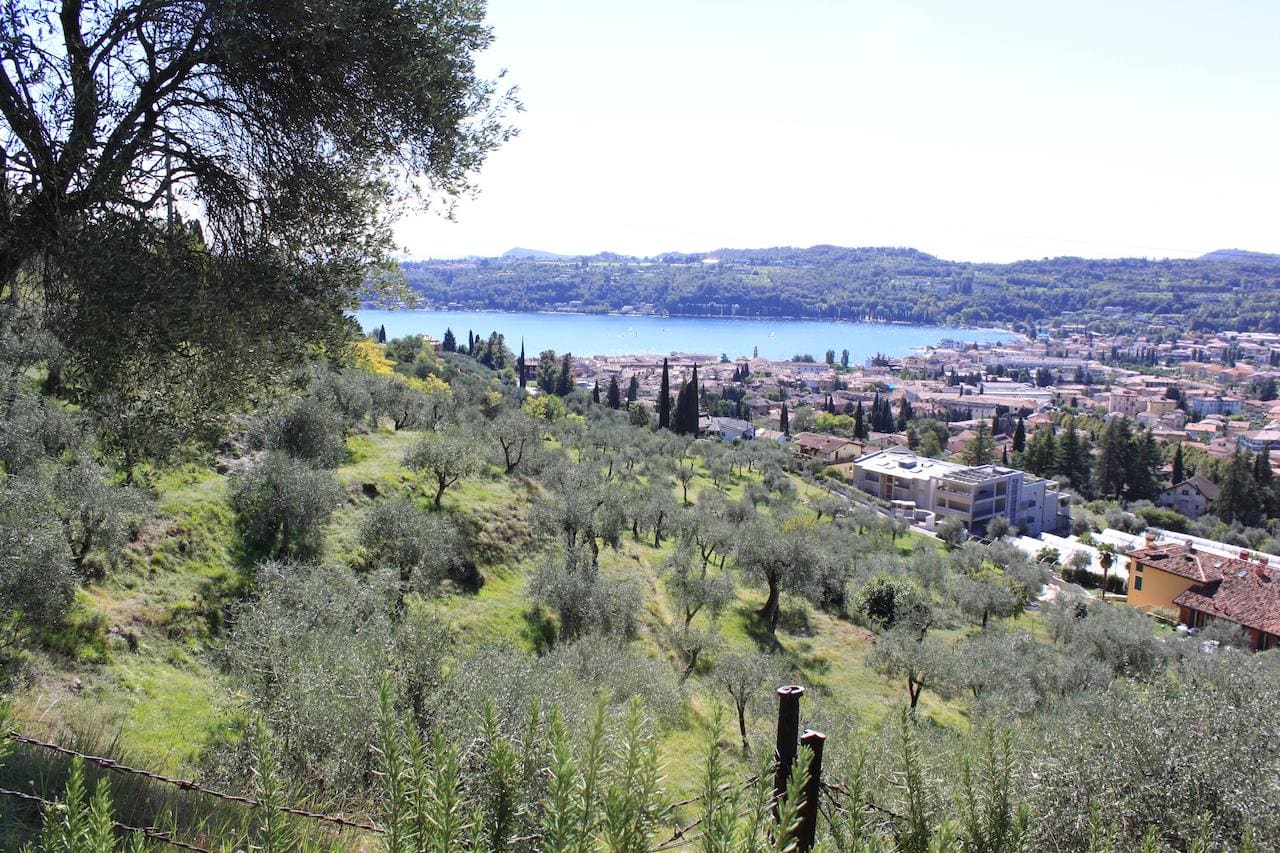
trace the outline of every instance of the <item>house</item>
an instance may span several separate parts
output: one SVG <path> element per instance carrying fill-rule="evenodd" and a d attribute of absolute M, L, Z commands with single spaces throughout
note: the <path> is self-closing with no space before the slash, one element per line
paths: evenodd
<path fill-rule="evenodd" d="M 1238 443 L 1241 448 L 1251 453 L 1269 453 L 1273 450 L 1280 449 L 1280 429 L 1274 428 L 1268 428 L 1254 432 L 1246 432 L 1238 436 Z"/>
<path fill-rule="evenodd" d="M 1249 561 L 1197 548 L 1185 541 L 1157 542 L 1149 536 L 1145 545 L 1127 554 L 1130 583 L 1128 597 L 1129 605 L 1146 612 L 1157 608 L 1169 611 L 1179 610 L 1174 600 L 1191 588 L 1219 581 L 1226 575 L 1252 570 L 1255 564 Z"/>
<path fill-rule="evenodd" d="M 1220 490 L 1218 486 L 1203 476 L 1197 475 L 1176 484 L 1161 492 L 1157 501 L 1159 506 L 1174 510 L 1191 519 L 1196 519 L 1210 511 L 1218 499 Z"/>
<path fill-rule="evenodd" d="M 995 465 L 972 466 L 924 457 L 904 448 L 891 448 L 859 458 L 852 465 L 851 480 L 858 489 L 899 506 L 925 512 L 938 522 L 957 517 L 971 534 L 983 534 L 992 518 L 1000 514 L 1026 535 L 1036 537 L 1042 533 L 1062 530 L 1070 525 L 1068 499 L 1049 482 L 1016 469 Z"/>
<path fill-rule="evenodd" d="M 725 417 L 711 417 L 707 430 L 707 434 L 716 435 L 722 440 L 729 442 L 737 440 L 749 440 L 755 437 L 755 426 L 747 421 L 735 418 Z"/>
<path fill-rule="evenodd" d="M 1276 647 L 1280 642 L 1280 573 L 1260 562 L 1234 561 L 1238 563 L 1247 562 L 1246 566 L 1222 571 L 1220 579 L 1193 586 L 1173 599 L 1173 604 L 1179 608 L 1179 621 L 1193 628 L 1200 628 L 1217 620 L 1231 622 L 1241 627 L 1249 637 L 1252 649 L 1260 651 Z"/>
<path fill-rule="evenodd" d="M 791 438 L 796 455 L 804 458 L 821 460 L 831 465 L 854 460 L 862 451 L 862 445 L 842 437 L 809 432 L 799 432 Z"/>
<path fill-rule="evenodd" d="M 784 444 L 788 439 L 786 434 L 778 430 L 763 428 L 755 430 L 755 438 L 767 441 L 776 441 Z"/>

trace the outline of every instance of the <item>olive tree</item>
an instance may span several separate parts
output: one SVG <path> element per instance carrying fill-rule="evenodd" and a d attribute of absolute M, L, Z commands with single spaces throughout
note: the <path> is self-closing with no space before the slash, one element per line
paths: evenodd
<path fill-rule="evenodd" d="M 350 333 L 343 310 L 367 283 L 387 279 L 379 265 L 390 257 L 389 211 L 467 193 L 485 156 L 511 134 L 504 117 L 515 102 L 476 72 L 475 55 L 491 42 L 482 4 L 434 0 L 347 0 L 319 5 L 299 0 L 238 0 L 216 3 L 175 0 L 50 0 L 8 4 L 0 18 L 0 230 L 0 291 L 24 289 L 48 306 L 42 322 L 65 344 L 86 399 L 112 393 L 122 408 L 174 427 L 177 441 L 216 421 L 218 410 L 244 400 L 318 343 L 331 344 Z M 143 448 L 128 442 L 129 469 Z"/>
<path fill-rule="evenodd" d="M 58 519 L 50 496 L 36 481 L 9 476 L 0 481 L 0 651 L 25 638 L 35 629 L 53 627 L 60 623 L 73 604 L 78 577 L 63 529 Z"/>
<path fill-rule="evenodd" d="M 110 565 L 128 540 L 131 527 L 147 511 L 147 502 L 142 493 L 130 486 L 114 486 L 107 482 L 108 471 L 88 457 L 81 456 L 70 465 L 59 468 L 54 477 L 53 494 L 57 515 L 62 523 L 75 567 L 82 575 L 103 573 L 104 566 L 90 567 L 90 554 L 99 554 Z"/>
<path fill-rule="evenodd" d="M 411 447 L 405 455 L 404 464 L 409 470 L 426 474 L 434 483 L 435 490 L 432 504 L 439 510 L 445 490 L 461 479 L 478 473 L 483 466 L 484 460 L 479 442 L 473 434 L 462 427 L 452 426 L 442 429 L 425 432 Z"/>
<path fill-rule="evenodd" d="M 399 498 L 380 502 L 369 511 L 361 525 L 360 540 L 375 567 L 389 570 L 396 575 L 396 613 L 403 611 L 405 595 L 411 590 L 431 590 L 462 558 L 462 537 L 454 524 L 441 516 L 426 512 L 409 499 Z"/>
<path fill-rule="evenodd" d="M 785 590 L 805 593 L 809 589 L 817 563 L 818 542 L 813 520 L 806 517 L 782 515 L 776 518 L 757 517 L 740 528 L 735 553 L 736 562 L 745 575 L 764 583 L 767 589 L 766 600 L 757 612 L 766 622 L 771 636 L 775 635 L 780 612 L 781 593 Z"/>
<path fill-rule="evenodd" d="M 308 559 L 321 553 L 325 525 L 344 494 L 331 472 L 312 467 L 281 452 L 270 452 L 249 470 L 232 478 L 231 503 L 236 512 L 237 524 L 242 543 L 249 555 L 257 557 Z"/>

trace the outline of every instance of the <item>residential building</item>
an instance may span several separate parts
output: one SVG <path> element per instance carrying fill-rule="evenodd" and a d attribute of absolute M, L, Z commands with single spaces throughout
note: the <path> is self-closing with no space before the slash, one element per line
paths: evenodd
<path fill-rule="evenodd" d="M 1253 432 L 1247 432 L 1238 436 L 1239 447 L 1251 453 L 1269 453 L 1273 450 L 1280 450 L 1280 429 L 1274 428 L 1269 428 Z"/>
<path fill-rule="evenodd" d="M 1233 622 L 1247 631 L 1254 649 L 1274 648 L 1280 635 L 1280 585 L 1276 570 L 1261 562 L 1225 556 L 1198 550 L 1188 543 L 1159 543 L 1149 540 L 1145 546 L 1129 553 L 1129 605 L 1144 611 L 1158 609 L 1177 613 L 1179 621 L 1191 628 L 1200 628 L 1217 619 Z"/>
<path fill-rule="evenodd" d="M 728 442 L 739 440 L 749 440 L 755 437 L 755 426 L 747 421 L 735 418 L 725 417 L 711 417 L 706 432 Z"/>
<path fill-rule="evenodd" d="M 831 465 L 854 460 L 862 451 L 862 445 L 842 437 L 809 432 L 801 432 L 794 435 L 791 441 L 797 456 L 812 459 L 819 459 Z"/>
<path fill-rule="evenodd" d="M 1036 537 L 1043 533 L 1069 528 L 1070 520 L 1068 500 L 1050 482 L 1018 470 L 997 465 L 969 466 L 920 456 L 905 448 L 891 448 L 859 458 L 852 465 L 852 482 L 859 489 L 901 507 L 927 511 L 937 522 L 957 517 L 971 534 L 982 534 L 995 516 L 1002 515 L 1025 535 Z"/>
<path fill-rule="evenodd" d="M 1196 519 L 1210 511 L 1218 499 L 1221 490 L 1217 485 L 1203 476 L 1196 475 L 1180 483 L 1175 484 L 1161 492 L 1157 501 L 1159 506 L 1174 510 L 1191 519 Z"/>

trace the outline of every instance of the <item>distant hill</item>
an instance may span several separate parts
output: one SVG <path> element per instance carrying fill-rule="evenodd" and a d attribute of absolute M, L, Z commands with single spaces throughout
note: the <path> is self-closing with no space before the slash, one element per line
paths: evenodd
<path fill-rule="evenodd" d="M 1280 264 L 1280 255 L 1257 252 L 1239 249 L 1220 249 L 1200 256 L 1199 260 L 1210 261 L 1245 262 L 1276 264 Z"/>
<path fill-rule="evenodd" d="M 595 312 L 630 310 L 655 314 L 755 317 L 801 317 L 974 326 L 985 324 L 1024 328 L 1030 323 L 1090 322 L 1096 330 L 1148 332 L 1153 329 L 1280 331 L 1280 256 L 1234 250 L 1217 251 L 1198 259 L 1092 259 L 1061 257 L 1002 264 L 947 261 L 907 247 L 845 247 L 823 245 L 806 248 L 722 249 L 700 253 L 668 253 L 645 259 L 607 253 L 572 258 L 517 248 L 500 258 L 403 263 L 406 280 L 428 305 L 515 311 L 561 309 Z"/>
<path fill-rule="evenodd" d="M 519 247 L 515 247 L 504 253 L 501 257 L 505 259 L 555 260 L 568 260 L 569 256 L 561 255 L 544 251 Z"/>

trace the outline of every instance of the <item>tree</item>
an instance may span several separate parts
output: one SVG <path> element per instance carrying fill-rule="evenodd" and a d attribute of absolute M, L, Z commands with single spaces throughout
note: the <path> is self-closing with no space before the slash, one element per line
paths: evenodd
<path fill-rule="evenodd" d="M 744 754 L 751 754 L 747 736 L 746 713 L 753 703 L 767 696 L 766 686 L 779 686 L 789 675 L 778 660 L 772 655 L 758 653 L 753 655 L 726 655 L 717 661 L 712 673 L 712 680 L 729 693 L 734 704 Z"/>
<path fill-rule="evenodd" d="M 1243 450 L 1237 449 L 1228 463 L 1219 484 L 1220 492 L 1216 507 L 1216 513 L 1224 521 L 1231 523 L 1237 521 L 1246 525 L 1256 524 L 1261 518 L 1262 508 L 1257 482 L 1254 475 L 1253 465 Z"/>
<path fill-rule="evenodd" d="M 523 339 L 522 340 L 520 353 L 517 360 L 517 364 L 519 387 L 523 388 L 527 387 L 525 349 Z"/>
<path fill-rule="evenodd" d="M 864 415 L 862 402 L 858 401 L 854 414 L 854 439 L 866 439 L 868 436 L 868 428 L 864 421 Z"/>
<path fill-rule="evenodd" d="M 1038 428 L 1028 443 L 1024 452 L 1021 464 L 1025 470 L 1037 476 L 1044 477 L 1051 476 L 1056 470 L 1058 454 L 1052 426 L 1047 424 Z"/>
<path fill-rule="evenodd" d="M 633 373 L 629 381 L 626 394 L 626 402 L 630 404 L 636 402 L 638 398 L 639 388 L 639 381 L 637 375 Z"/>
<path fill-rule="evenodd" d="M 956 547 L 963 543 L 968 537 L 968 532 L 963 521 L 955 517 L 948 517 L 938 524 L 935 532 L 938 539 L 952 547 Z"/>
<path fill-rule="evenodd" d="M 596 405 L 600 404 L 601 400 L 599 384 L 598 379 L 594 383 L 591 395 L 591 402 Z"/>
<path fill-rule="evenodd" d="M 541 431 L 536 420 L 523 409 L 506 410 L 494 420 L 490 427 L 490 432 L 499 448 L 505 472 L 509 474 L 516 470 L 523 462 L 527 453 L 536 446 L 540 438 Z"/>
<path fill-rule="evenodd" d="M 450 427 L 442 430 L 426 432 L 411 446 L 404 459 L 404 465 L 412 471 L 424 473 L 434 480 L 435 489 L 433 505 L 438 511 L 446 489 L 465 477 L 471 476 L 478 472 L 484 463 L 476 437 L 461 427 Z"/>
<path fill-rule="evenodd" d="M 913 627 L 897 627 L 877 637 L 874 647 L 868 656 L 868 666 L 887 677 L 905 677 L 909 700 L 909 708 L 915 711 L 923 690 L 928 687 L 946 695 L 949 686 L 948 677 L 954 670 L 949 649 L 924 632 Z"/>
<path fill-rule="evenodd" d="M 812 519 L 784 515 L 774 519 L 757 518 L 742 526 L 736 552 L 736 561 L 743 572 L 764 582 L 767 589 L 766 600 L 756 613 L 766 621 L 771 637 L 775 635 L 780 612 L 780 597 L 784 589 L 802 592 L 806 591 L 817 563 L 818 545 Z"/>
<path fill-rule="evenodd" d="M 553 350 L 545 350 L 540 353 L 537 371 L 537 383 L 542 392 L 546 394 L 555 394 L 556 392 L 559 374 L 557 353 Z"/>
<path fill-rule="evenodd" d="M 1062 433 L 1052 454 L 1051 466 L 1048 470 L 1056 473 L 1066 478 L 1073 489 L 1086 491 L 1089 483 L 1091 458 L 1087 440 L 1082 438 L 1075 424 L 1075 416 L 1068 415 L 1062 421 Z M 1038 453 L 1043 451 L 1038 447 Z"/>
<path fill-rule="evenodd" d="M 787 435 L 790 435 L 790 428 L 788 407 L 785 401 L 782 404 L 779 423 L 779 428 L 781 432 Z"/>
<path fill-rule="evenodd" d="M 790 422 L 791 428 L 798 432 L 803 432 L 811 430 L 815 423 L 815 415 L 813 409 L 806 405 L 797 406 L 791 417 Z"/>
<path fill-rule="evenodd" d="M 850 603 L 850 611 L 857 614 L 868 624 L 881 630 L 888 630 L 896 626 L 913 626 L 918 629 L 927 627 L 932 618 L 927 595 L 918 585 L 906 577 L 896 576 L 881 572 L 871 578 L 859 588 Z"/>
<path fill-rule="evenodd" d="M 68 549 L 67 538 L 48 494 L 34 480 L 9 476 L 0 481 L 0 652 L 22 639 L 33 629 L 53 628 L 61 623 L 74 602 L 78 574 Z"/>
<path fill-rule="evenodd" d="M 607 403 L 609 408 L 617 410 L 621 408 L 622 399 L 617 375 L 616 374 L 611 377 L 607 395 Z"/>
<path fill-rule="evenodd" d="M 311 397 L 305 397 L 297 400 L 280 412 L 268 414 L 260 428 L 263 434 L 261 440 L 265 447 L 283 452 L 295 458 L 308 461 L 320 467 L 335 468 L 346 457 L 345 426 L 339 413 L 321 401 Z"/>
<path fill-rule="evenodd" d="M 824 361 L 828 366 L 834 366 L 836 358 L 836 354 L 834 349 L 828 349 L 825 354 Z"/>
<path fill-rule="evenodd" d="M 1129 463 L 1128 455 L 1132 450 L 1131 434 L 1126 420 L 1122 418 L 1114 418 L 1108 420 L 1099 437 L 1093 476 L 1094 486 L 1099 495 L 1121 498 L 1125 486 Z"/>
<path fill-rule="evenodd" d="M 443 352 L 457 352 L 457 342 L 454 334 L 450 328 L 446 328 L 442 339 L 442 343 L 441 347 Z"/>
<path fill-rule="evenodd" d="M 1183 451 L 1181 443 L 1177 443 L 1172 464 L 1171 481 L 1171 485 L 1176 485 L 1181 483 L 1185 480 Z"/>
<path fill-rule="evenodd" d="M 1012 441 L 1012 450 L 1016 453 L 1021 453 L 1025 450 L 1026 440 L 1025 424 L 1023 418 L 1019 416 L 1015 429 Z"/>
<path fill-rule="evenodd" d="M 313 468 L 305 462 L 278 451 L 272 451 L 245 473 L 234 476 L 231 481 L 230 495 L 242 543 L 250 555 L 279 559 L 311 559 L 322 552 L 324 526 L 344 495 L 332 472 Z"/>
<path fill-rule="evenodd" d="M 994 459 L 994 443 L 987 425 L 985 421 L 979 421 L 974 430 L 974 434 L 961 453 L 961 461 L 968 465 L 978 466 L 988 464 Z"/>
<path fill-rule="evenodd" d="M 426 513 L 409 499 L 399 498 L 378 502 L 367 514 L 360 528 L 360 543 L 366 550 L 374 567 L 392 571 L 396 577 L 396 613 L 403 612 L 405 595 L 412 589 L 429 590 L 445 577 L 446 572 L 461 559 L 462 541 L 456 526 L 440 516 Z"/>
<path fill-rule="evenodd" d="M 70 364 L 86 369 L 77 387 L 86 397 L 108 392 L 145 399 L 145 391 L 196 414 L 234 404 L 295 359 L 312 343 L 331 342 L 350 332 L 342 310 L 390 254 L 384 212 L 415 193 L 448 199 L 470 190 L 470 175 L 509 133 L 501 118 L 513 102 L 475 72 L 474 55 L 491 41 L 479 7 L 462 4 L 354 0 L 324 7 L 292 0 L 214 4 L 125 0 L 96 4 L 66 1 L 15 5 L 0 20 L 5 60 L 0 75 L 1 198 L 0 291 L 38 293 L 50 328 L 66 346 Z"/>
<path fill-rule="evenodd" d="M 850 354 L 848 349 L 843 349 L 841 353 L 840 361 L 842 368 L 848 369 L 850 362 Z"/>
<path fill-rule="evenodd" d="M 554 393 L 562 398 L 567 397 L 573 390 L 574 385 L 572 375 L 572 357 L 570 353 L 566 353 L 562 358 L 559 373 L 556 382 Z"/>
<path fill-rule="evenodd" d="M 75 568 L 83 576 L 89 573 L 88 557 L 94 553 L 100 554 L 111 564 L 128 540 L 131 526 L 141 518 L 148 506 L 141 493 L 130 486 L 119 487 L 108 484 L 108 470 L 86 457 L 79 457 L 69 466 L 61 467 L 54 476 L 53 495 L 57 516 L 61 521 Z M 94 571 L 101 574 L 101 566 Z"/>
<path fill-rule="evenodd" d="M 664 357 L 661 380 L 658 398 L 658 429 L 667 429 L 671 427 L 671 402 L 668 359 Z"/>

